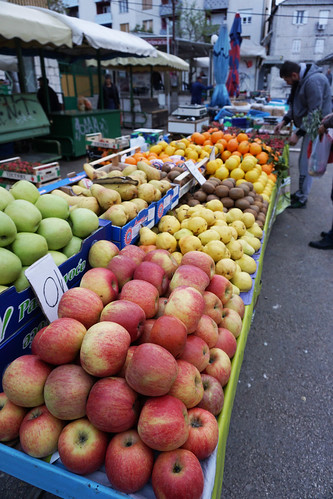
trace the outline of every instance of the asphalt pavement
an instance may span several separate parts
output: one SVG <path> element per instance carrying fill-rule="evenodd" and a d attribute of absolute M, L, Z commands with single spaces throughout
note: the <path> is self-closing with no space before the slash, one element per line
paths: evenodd
<path fill-rule="evenodd" d="M 333 173 L 333 168 L 331 164 L 323 178 L 315 178 L 306 209 L 286 210 L 278 216 L 273 226 L 265 254 L 262 278 L 262 288 L 249 334 L 232 413 L 225 460 L 222 499 L 333 499 L 333 452 L 332 425 L 333 404 L 332 395 L 333 313 L 332 303 L 333 289 L 333 252 L 313 249 L 308 246 L 308 241 L 320 239 L 320 232 L 331 227 L 333 211 L 330 195 Z M 40 497 L 51 499 L 55 497 L 0 472 L 0 499 L 29 499 Z M 70 171 L 81 171 L 84 158 L 71 162 L 61 162 L 62 177 Z M 292 191 L 297 189 L 297 152 L 290 152 Z"/>

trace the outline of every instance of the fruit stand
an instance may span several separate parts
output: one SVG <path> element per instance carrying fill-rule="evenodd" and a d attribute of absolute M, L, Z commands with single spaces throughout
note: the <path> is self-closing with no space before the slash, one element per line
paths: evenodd
<path fill-rule="evenodd" d="M 198 190 L 196 183 L 201 181 L 202 173 L 206 174 L 210 171 L 210 181 L 216 175 L 224 175 L 225 171 L 221 170 L 222 166 L 219 162 L 213 163 L 216 160 L 211 156 L 203 154 L 201 158 L 197 158 L 196 166 L 193 170 L 193 165 L 187 163 L 186 168 L 184 166 L 184 160 L 179 163 L 179 170 L 175 170 L 176 174 L 170 177 L 164 187 L 165 191 L 161 190 L 159 193 L 155 191 L 153 197 L 149 196 L 145 193 L 143 197 L 148 206 L 140 209 L 136 216 L 129 221 L 128 217 L 122 218 L 123 222 L 119 226 L 115 226 L 115 221 L 119 221 L 119 209 L 116 215 L 118 218 L 113 218 L 115 215 L 111 213 L 108 218 L 106 215 L 111 208 L 107 209 L 105 203 L 106 189 L 109 193 L 114 189 L 119 195 L 119 200 L 114 206 L 122 204 L 131 202 L 131 196 L 128 200 L 121 199 L 120 194 L 123 195 L 124 189 L 121 180 L 132 175 L 131 180 L 134 182 L 130 183 L 127 179 L 127 190 L 125 189 L 126 196 L 132 188 L 134 197 L 134 192 L 137 193 L 138 185 L 136 182 L 142 175 L 142 171 L 149 178 L 157 190 L 163 186 L 157 183 L 162 181 L 161 171 L 165 172 L 164 179 L 166 179 L 168 174 L 168 168 L 158 170 L 158 160 L 152 156 L 157 153 L 151 152 L 150 165 L 156 164 L 156 172 L 153 171 L 153 167 L 143 161 L 144 157 L 137 148 L 133 150 L 122 151 L 126 160 L 123 155 L 119 164 L 119 157 L 116 153 L 104 157 L 84 166 L 84 169 L 87 177 L 81 185 L 79 182 L 75 190 L 74 186 L 65 192 L 61 191 L 57 193 L 55 188 L 53 193 L 63 199 L 68 200 L 69 204 L 74 203 L 69 199 L 72 197 L 84 197 L 85 193 L 84 189 L 90 189 L 90 194 L 87 199 L 95 196 L 105 211 L 100 220 L 104 220 L 104 239 L 111 239 L 118 248 L 119 254 L 126 254 L 126 249 L 129 256 L 131 253 L 131 247 L 134 249 L 133 240 L 127 240 L 125 234 L 129 234 L 127 225 L 132 222 L 132 228 L 138 225 L 139 227 L 136 234 L 138 237 L 134 240 L 139 245 L 134 247 L 144 250 L 145 246 L 154 245 L 149 238 L 156 237 L 162 233 L 163 224 L 173 211 L 179 209 L 183 206 L 184 200 L 192 201 L 193 215 L 195 219 L 195 206 L 201 205 L 198 199 L 189 197 L 192 191 L 197 192 Z M 264 172 L 263 168 L 257 168 L 257 175 L 248 176 L 248 178 L 253 178 L 251 183 L 256 187 L 256 192 L 261 191 L 263 195 L 268 199 L 267 204 L 267 210 L 263 212 L 264 218 L 261 217 L 257 218 L 258 222 L 258 228 L 255 233 L 258 234 L 258 237 L 250 236 L 261 240 L 259 247 L 252 252 L 252 260 L 256 263 L 255 267 L 255 271 L 250 273 L 250 285 L 246 284 L 247 285 L 237 291 L 235 286 L 231 288 L 229 283 L 229 288 L 234 290 L 230 296 L 239 295 L 242 300 L 244 307 L 241 321 L 241 325 L 237 324 L 237 331 L 233 333 L 237 341 L 237 347 L 231 356 L 231 370 L 228 377 L 221 383 L 224 391 L 224 401 L 222 411 L 217 415 L 218 433 L 218 443 L 214 452 L 212 452 L 200 461 L 203 472 L 204 482 L 204 487 L 199 496 L 206 499 L 211 498 L 218 499 L 221 495 L 223 476 L 224 461 L 230 421 L 234 399 L 237 387 L 240 370 L 242 365 L 243 357 L 249 332 L 257 301 L 261 288 L 261 277 L 266 246 L 267 246 L 271 229 L 277 214 L 281 212 L 288 205 L 290 200 L 288 190 L 290 179 L 286 175 L 288 164 L 288 150 L 285 148 L 279 159 L 277 158 L 275 163 L 276 171 L 283 171 L 284 175 L 279 176 L 277 180 L 271 184 L 267 184 L 267 189 L 265 192 L 264 185 L 259 180 L 259 170 Z M 106 470 L 106 465 L 91 474 L 87 474 L 83 476 L 68 471 L 59 459 L 59 454 L 55 453 L 43 459 L 36 459 L 23 452 L 17 440 L 14 440 L 12 445 L 0 444 L 0 449 L 1 463 L 0 467 L 2 471 L 34 485 L 42 489 L 50 492 L 64 498 L 85 496 L 86 497 L 112 497 L 116 498 L 124 497 L 124 494 L 110 487 L 108 470 Z M 24 354 L 31 352 L 31 345 L 34 336 L 39 328 L 45 326 L 39 324 L 42 316 L 36 314 L 35 316 L 31 316 L 30 320 L 20 332 L 8 338 L 2 346 L 0 342 L 0 358 L 4 359 L 6 354 L 10 354 L 7 363 L 14 359 L 15 355 L 22 355 L 17 346 L 19 344 L 23 345 Z M 225 155 L 224 163 L 229 169 L 230 174 L 235 171 L 229 178 L 234 180 L 235 184 L 228 188 L 228 196 L 224 194 L 226 199 L 233 194 L 232 188 L 237 190 L 236 186 L 240 186 L 243 182 L 236 183 L 236 177 L 241 174 L 237 170 L 241 164 L 241 159 L 236 167 L 231 161 L 227 162 L 227 160 L 231 155 Z M 174 270 L 171 279 L 171 283 L 170 287 L 171 293 L 166 301 L 168 303 L 172 301 L 173 293 L 178 290 L 178 286 L 184 286 L 183 278 L 185 281 L 185 287 L 190 286 L 187 283 L 190 278 L 185 272 L 186 262 L 183 266 L 183 274 L 181 278 L 180 284 L 177 284 L 175 278 L 178 270 Z M 85 246 L 86 253 L 84 257 L 80 253 L 71 257 L 76 259 L 74 263 L 79 259 L 89 261 L 90 265 L 83 269 L 86 277 L 89 273 L 88 269 L 94 270 L 93 258 Z M 131 497 L 137 497 L 138 499 L 142 497 L 151 498 L 155 497 L 152 487 L 149 482 L 137 493 L 132 493 Z M 252 227 L 251 218 L 255 219 L 255 216 L 258 216 L 260 209 L 256 210 L 249 208 L 248 215 L 246 219 L 250 229 Z M 213 206 L 217 207 L 220 202 L 215 195 L 216 198 L 206 199 L 207 211 L 209 206 Z M 212 288 L 213 276 L 211 276 L 205 284 L 205 289 L 213 291 L 209 294 L 214 294 L 214 286 Z M 151 222 L 146 224 L 143 221 L 143 214 L 149 211 L 155 215 L 150 218 Z M 235 204 L 241 193 L 237 193 L 236 199 L 230 198 L 234 204 L 228 210 L 235 210 L 234 214 L 238 213 L 237 210 L 241 211 Z M 129 360 L 129 364 L 127 364 L 126 377 L 127 382 L 130 383 L 130 380 L 131 360 Z M 239 220 L 236 219 L 232 222 L 230 217 L 229 227 L 234 223 L 233 227 L 241 230 Z M 245 171 L 253 170 L 248 161 L 243 164 L 244 171 L 242 175 L 245 176 Z M 253 152 L 255 149 L 260 162 L 264 158 L 260 155 L 264 148 L 263 146 L 258 153 L 259 148 L 253 148 Z M 116 266 L 110 266 L 109 269 L 114 272 L 120 283 L 120 273 L 118 277 Z M 221 307 L 228 304 L 228 299 L 223 294 L 223 299 Z M 118 231 L 124 239 L 118 240 L 113 235 Z M 226 281 L 226 279 L 221 272 L 221 275 L 216 281 Z M 204 247 L 210 242 L 208 240 L 203 247 L 202 254 L 207 254 L 212 259 L 209 253 L 204 251 Z M 196 253 L 196 251 L 184 251 L 182 257 L 191 253 Z M 141 298 L 138 296 L 132 300 L 137 304 Z M 59 307 L 59 317 L 66 317 L 66 315 L 61 315 L 63 310 Z M 252 192 L 250 187 L 243 191 L 248 194 Z M 125 293 L 126 284 L 123 284 L 121 294 Z M 229 257 L 225 254 L 225 259 L 230 259 L 231 248 L 230 246 Z M 273 157 L 274 149 L 267 150 Z M 255 192 L 251 195 L 254 203 L 256 194 Z M 146 255 L 149 255 L 149 251 L 155 250 L 146 248 Z M 127 300 L 129 295 L 124 294 L 125 295 L 120 297 Z M 179 240 L 183 237 L 195 237 L 187 234 L 182 236 Z M 110 162 L 100 167 L 98 165 L 108 161 Z M 142 342 L 137 348 L 144 346 L 146 342 Z M 261 178 L 263 183 L 266 178 L 264 174 Z M 156 482 L 153 477 L 153 487 L 156 487 Z M 74 286 L 79 284 L 79 280 L 75 280 Z M 220 350 L 213 346 L 209 348 L 213 350 Z M 165 244 L 165 239 L 161 239 L 161 244 Z M 193 410 L 191 406 L 187 406 L 189 411 Z M 128 283 L 133 283 L 135 279 L 129 280 Z M 154 227 L 159 230 L 154 231 L 150 229 Z M 134 380 L 133 385 L 140 382 Z M 219 154 L 222 154 L 222 148 L 220 148 Z M 223 186 L 229 186 L 227 184 L 222 182 Z M 220 223 L 221 227 L 228 225 Z M 215 265 L 220 260 L 215 259 Z M 163 318 L 163 313 L 157 317 Z M 143 263 L 146 259 L 142 255 Z M 12 342 L 16 336 L 16 343 Z M 176 144 L 175 147 L 180 147 L 180 144 Z M 3 368 L 5 366 L 1 366 L 1 375 Z M 241 147 L 245 150 L 245 144 Z M 203 179 L 203 183 L 207 181 L 207 179 Z M 85 286 L 80 288 L 77 289 L 85 289 Z M 262 226 L 262 228 L 259 227 L 259 222 Z M 220 327 L 227 327 L 225 324 Z M 268 160 L 268 155 L 264 159 Z M 284 157 L 284 161 L 282 163 L 282 157 Z M 191 208 L 187 204 L 187 209 Z M 173 250 L 175 253 L 176 245 Z M 155 448 L 157 451 L 162 449 Z M 146 233 L 143 232 L 146 227 Z M 68 261 L 67 268 L 70 265 Z M 67 265 L 64 262 L 62 266 Z M 61 299 L 59 305 L 61 308 Z M 147 311 L 146 316 L 149 318 Z M 151 318 L 156 316 L 150 315 Z M 188 322 L 187 328 L 190 327 Z M 157 151 L 156 147 L 153 151 Z M 105 187 L 109 184 L 109 188 Z M 223 217 L 221 214 L 221 222 Z M 246 244 L 242 247 L 246 248 Z M 194 271 L 192 266 L 192 274 Z M 170 312 L 170 316 L 174 315 Z M 95 238 L 100 240 L 100 237 Z M 92 244 L 91 248 L 95 247 Z M 161 158 L 161 151 L 159 155 Z M 204 240 L 202 237 L 202 244 Z M 181 264 L 178 269 L 182 267 Z M 4 311 L 0 313 L 3 315 Z M 192 224 L 191 227 L 194 231 Z M 186 199 L 184 196 L 188 196 Z M 77 199 L 75 202 L 79 202 Z M 209 283 L 207 288 L 207 282 Z M 135 376 L 141 379 L 141 377 Z M 144 394 L 144 392 L 138 392 Z M 63 458 L 62 454 L 60 457 Z"/>

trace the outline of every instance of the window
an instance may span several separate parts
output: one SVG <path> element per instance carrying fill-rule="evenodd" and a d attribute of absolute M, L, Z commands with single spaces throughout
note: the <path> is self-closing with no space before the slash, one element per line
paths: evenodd
<path fill-rule="evenodd" d="M 152 0 L 142 0 L 142 10 L 147 10 L 152 9 Z"/>
<path fill-rule="evenodd" d="M 322 25 L 327 25 L 328 21 L 329 14 L 329 10 L 320 10 L 319 13 L 319 24 Z"/>
<path fill-rule="evenodd" d="M 323 54 L 324 52 L 324 39 L 322 38 L 317 38 L 315 42 L 314 53 L 317 54 Z"/>
<path fill-rule="evenodd" d="M 152 32 L 153 30 L 153 21 L 151 20 L 144 20 L 143 23 L 143 29 L 145 32 L 150 31 Z"/>
<path fill-rule="evenodd" d="M 300 53 L 301 47 L 301 40 L 299 39 L 294 39 L 292 43 L 292 52 L 293 54 Z"/>
<path fill-rule="evenodd" d="M 242 23 L 242 25 L 251 24 L 252 22 L 252 9 L 249 9 L 245 10 L 241 10 L 239 11 Z"/>
<path fill-rule="evenodd" d="M 293 24 L 300 25 L 306 24 L 308 20 L 308 11 L 302 10 L 297 10 L 294 12 L 293 19 Z"/>
<path fill-rule="evenodd" d="M 121 31 L 129 33 L 129 23 L 122 23 L 124 24 L 120 24 L 120 31 Z"/>
<path fill-rule="evenodd" d="M 100 2 L 96 4 L 96 12 L 97 14 L 101 14 L 110 13 L 111 11 L 110 3 L 108 2 Z"/>
<path fill-rule="evenodd" d="M 128 13 L 128 0 L 119 0 L 119 12 L 122 13 Z"/>

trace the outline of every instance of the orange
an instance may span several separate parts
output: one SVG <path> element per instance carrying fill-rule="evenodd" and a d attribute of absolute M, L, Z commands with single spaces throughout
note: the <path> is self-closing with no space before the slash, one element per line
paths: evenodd
<path fill-rule="evenodd" d="M 196 136 L 195 137 L 194 143 L 199 144 L 199 145 L 203 144 L 206 139 L 204 135 L 202 134 L 198 133 L 196 134 L 192 134 Z"/>
<path fill-rule="evenodd" d="M 236 151 L 238 148 L 238 143 L 237 139 L 233 138 L 232 138 L 228 141 L 227 148 L 230 152 Z"/>
<path fill-rule="evenodd" d="M 212 133 L 211 138 L 212 143 L 215 144 L 218 140 L 223 138 L 223 132 L 221 131 L 216 131 Z"/>
<path fill-rule="evenodd" d="M 275 183 L 277 179 L 277 177 L 274 173 L 270 173 L 269 175 L 268 173 L 268 179 L 270 179 Z"/>
<path fill-rule="evenodd" d="M 238 150 L 241 154 L 245 154 L 249 152 L 250 146 L 249 142 L 244 140 L 245 141 L 241 141 L 238 146 Z"/>
<path fill-rule="evenodd" d="M 267 153 L 263 151 L 256 155 L 257 160 L 258 158 L 258 163 L 262 165 L 267 163 L 269 157 Z"/>
<path fill-rule="evenodd" d="M 256 142 L 252 142 L 250 145 L 250 147 L 249 151 L 252 155 L 257 156 L 262 150 L 262 149 L 261 145 Z"/>
<path fill-rule="evenodd" d="M 215 147 L 219 150 L 217 151 L 221 154 L 224 150 L 224 145 L 220 142 L 216 142 Z"/>
<path fill-rule="evenodd" d="M 228 142 L 230 139 L 234 138 L 232 137 L 234 136 L 229 133 L 226 134 L 225 133 L 223 138 Z"/>
<path fill-rule="evenodd" d="M 232 154 L 233 155 L 239 156 L 241 158 L 242 155 L 241 152 L 240 153 L 237 149 L 236 151 L 233 151 Z"/>
<path fill-rule="evenodd" d="M 237 137 L 236 136 L 238 142 L 240 143 L 244 141 L 248 141 L 249 138 L 247 134 L 242 132 L 238 134 Z"/>
<path fill-rule="evenodd" d="M 227 150 L 224 150 L 221 155 L 221 157 L 224 162 L 231 156 L 231 152 Z"/>
<path fill-rule="evenodd" d="M 208 139 L 210 139 L 211 135 L 208 131 L 204 131 L 203 133 L 202 131 L 202 135 L 205 137 L 206 141 Z"/>
<path fill-rule="evenodd" d="M 203 144 L 204 145 L 210 145 L 211 147 L 212 143 L 210 139 L 206 139 Z"/>
<path fill-rule="evenodd" d="M 261 165 L 262 167 L 262 171 L 265 172 L 268 176 L 272 171 L 272 165 L 270 164 L 265 164 Z"/>

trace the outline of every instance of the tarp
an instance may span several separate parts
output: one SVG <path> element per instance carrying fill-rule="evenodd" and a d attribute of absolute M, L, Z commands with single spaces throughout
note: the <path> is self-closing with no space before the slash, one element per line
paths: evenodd
<path fill-rule="evenodd" d="M 211 106 L 215 106 L 222 107 L 226 105 L 230 105 L 230 101 L 226 85 L 226 79 L 228 74 L 229 62 L 229 51 L 230 47 L 228 33 L 226 24 L 222 24 L 220 29 L 219 36 L 213 48 L 213 62 L 214 76 L 216 83 L 211 101 Z"/>
<path fill-rule="evenodd" d="M 155 70 L 160 71 L 170 69 L 182 71 L 189 71 L 189 64 L 182 59 L 174 55 L 165 53 L 157 50 L 157 57 L 144 57 L 140 58 L 132 57 L 125 58 L 121 57 L 108 60 L 101 61 L 102 67 L 112 69 L 123 69 L 128 66 L 132 67 L 134 71 L 147 71 L 150 66 L 154 67 Z M 87 66 L 97 66 L 97 60 L 87 60 Z"/>
<path fill-rule="evenodd" d="M 239 74 L 238 67 L 239 69 L 240 51 L 240 46 L 242 42 L 241 31 L 242 33 L 241 23 L 241 19 L 239 13 L 236 13 L 229 35 L 230 35 L 230 41 L 229 64 L 229 72 L 226 85 L 230 96 L 234 96 L 238 97 L 240 89 L 239 88 Z"/>
<path fill-rule="evenodd" d="M 96 55 L 97 49 L 101 58 L 133 55 L 140 56 L 156 56 L 156 50 L 153 46 L 141 38 L 135 35 L 117 30 L 111 29 L 83 19 L 68 16 L 52 11 L 47 11 L 54 19 L 62 23 L 71 30 L 72 36 L 73 48 L 67 51 L 62 51 L 72 56 L 85 57 L 91 57 Z M 35 7 L 31 8 L 46 13 L 46 9 Z"/>
<path fill-rule="evenodd" d="M 267 58 L 266 57 L 266 51 L 264 47 L 248 39 L 243 39 L 240 48 L 240 58 L 246 58 L 253 57 L 251 58 L 259 57 L 263 59 Z"/>
<path fill-rule="evenodd" d="M 42 47 L 55 48 L 63 47 L 72 48 L 72 36 L 71 29 L 61 21 L 51 16 L 49 11 L 44 9 L 37 14 L 32 8 L 18 5 L 12 3 L 1 1 L 0 12 L 0 47 L 4 47 L 10 49 L 16 49 L 16 43 L 15 38 L 19 39 L 22 48 L 40 48 Z"/>

